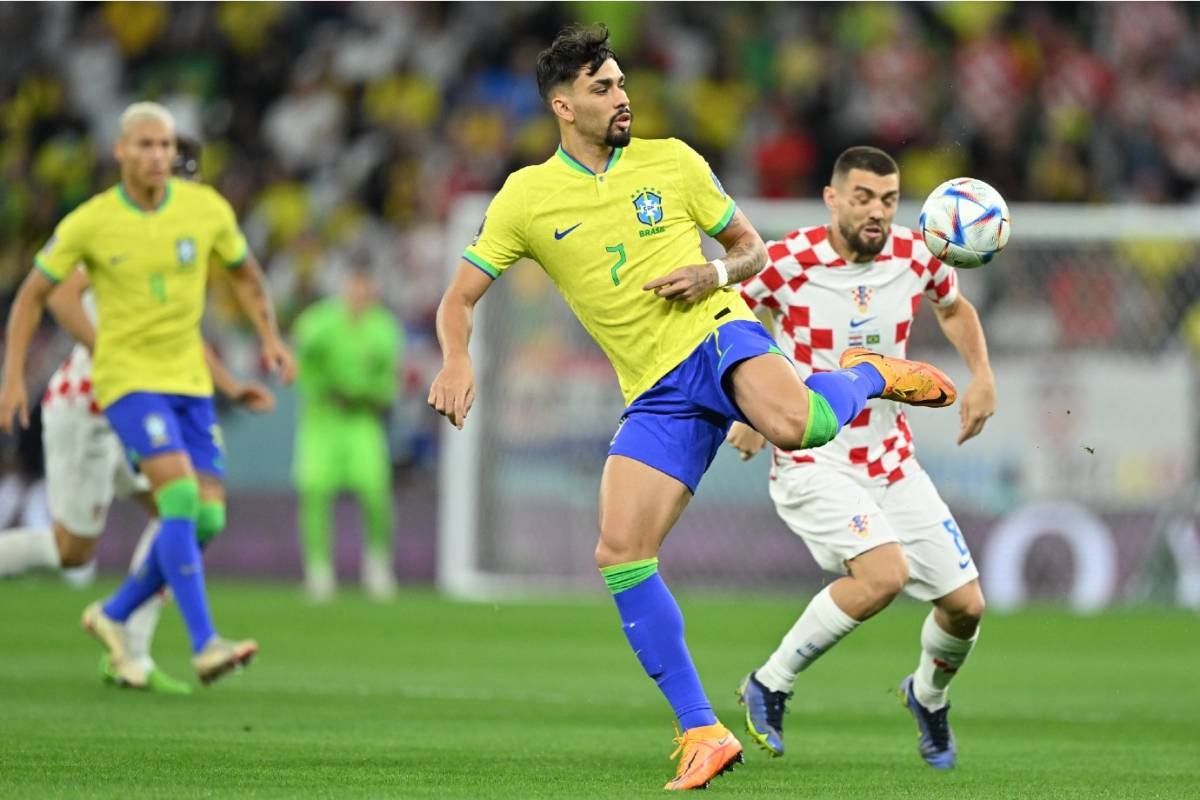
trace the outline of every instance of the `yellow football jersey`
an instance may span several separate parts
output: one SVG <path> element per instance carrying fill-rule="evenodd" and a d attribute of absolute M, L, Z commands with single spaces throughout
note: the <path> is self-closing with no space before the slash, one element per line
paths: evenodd
<path fill-rule="evenodd" d="M 593 173 L 560 148 L 550 160 L 513 172 L 490 204 L 477 238 L 465 251 L 462 257 L 494 278 L 522 257 L 534 259 L 549 275 L 582 324 L 607 355 L 616 372 L 627 404 L 686 358 L 716 328 L 730 321 L 756 319 L 735 290 L 723 288 L 694 303 L 669 302 L 641 289 L 644 284 L 683 266 L 704 263 L 697 225 L 711 236 L 723 230 L 737 209 L 704 159 L 682 141 L 632 139 L 627 148 L 615 148 L 604 173 Z"/>
<path fill-rule="evenodd" d="M 79 264 L 84 264 L 95 293 L 99 316 L 93 373 L 94 392 L 100 406 L 108 406 L 126 394 L 139 391 L 200 396 L 212 395 L 212 381 L 204 359 L 200 330 L 210 255 L 232 269 L 243 264 L 248 248 L 229 203 L 210 187 L 175 179 L 169 180 L 162 204 L 154 211 L 145 211 L 133 204 L 120 184 L 91 198 L 65 217 L 35 259 L 36 266 L 57 283 Z"/>

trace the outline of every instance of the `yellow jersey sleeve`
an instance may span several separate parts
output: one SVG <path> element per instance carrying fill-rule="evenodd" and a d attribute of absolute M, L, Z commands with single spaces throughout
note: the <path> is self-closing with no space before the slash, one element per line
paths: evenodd
<path fill-rule="evenodd" d="M 525 214 L 527 208 L 523 189 L 514 181 L 515 174 L 508 179 L 490 203 L 480 228 L 472 244 L 464 250 L 463 258 L 495 279 L 511 265 L 528 254 Z"/>
<path fill-rule="evenodd" d="M 690 216 L 709 236 L 717 236 L 728 224 L 736 209 L 736 204 L 727 194 L 714 172 L 703 157 L 684 142 L 676 139 L 677 155 L 677 166 L 680 177 L 680 183 L 686 197 Z"/>
<path fill-rule="evenodd" d="M 244 264 L 248 251 L 248 244 L 238 224 L 235 213 L 227 200 L 214 190 L 212 194 L 215 207 L 215 215 L 220 224 L 213 241 L 212 252 L 226 268 L 235 269 Z"/>
<path fill-rule="evenodd" d="M 85 261 L 88 223 L 84 209 L 80 208 L 70 213 L 60 221 L 53 234 L 37 254 L 35 258 L 35 266 L 56 284 L 65 278 L 81 263 Z"/>

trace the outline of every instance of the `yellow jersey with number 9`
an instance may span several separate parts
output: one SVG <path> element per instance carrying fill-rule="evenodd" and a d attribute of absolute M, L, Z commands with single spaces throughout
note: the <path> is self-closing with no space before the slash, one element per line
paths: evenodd
<path fill-rule="evenodd" d="M 168 182 L 162 203 L 152 212 L 136 207 L 119 184 L 91 198 L 66 216 L 35 258 L 36 267 L 57 283 L 82 263 L 94 289 L 99 317 L 92 378 L 96 401 L 104 408 L 132 391 L 203 396 L 212 395 L 211 377 L 204 358 L 199 324 L 204 310 L 208 267 L 211 255 L 231 269 L 242 265 L 248 247 L 229 203 L 209 186 L 173 179 Z"/>
<path fill-rule="evenodd" d="M 726 227 L 737 208 L 703 158 L 678 139 L 646 140 L 633 138 L 626 148 L 615 148 L 603 173 L 593 173 L 560 148 L 548 161 L 513 172 L 490 204 L 476 240 L 465 250 L 462 257 L 494 278 L 524 256 L 537 262 L 555 283 L 569 306 L 612 363 L 627 404 L 684 360 L 716 328 L 729 321 L 755 319 L 737 292 L 723 287 L 694 303 L 663 300 L 641 286 L 682 266 L 705 263 L 697 227 L 714 236 Z"/>

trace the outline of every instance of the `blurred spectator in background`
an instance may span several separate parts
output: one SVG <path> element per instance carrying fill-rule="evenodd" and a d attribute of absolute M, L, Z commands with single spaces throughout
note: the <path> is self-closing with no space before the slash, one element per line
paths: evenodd
<path fill-rule="evenodd" d="M 300 408 L 293 473 L 300 498 L 300 534 L 305 566 L 306 589 L 313 602 L 329 601 L 336 587 L 332 556 L 331 528 L 334 502 L 341 491 L 355 494 L 363 519 L 362 583 L 369 596 L 382 601 L 394 596 L 391 470 L 385 421 L 395 400 L 404 341 L 397 320 L 378 300 L 378 289 L 365 258 L 354 258 L 339 295 L 313 304 L 295 321 L 295 342 L 299 360 Z"/>

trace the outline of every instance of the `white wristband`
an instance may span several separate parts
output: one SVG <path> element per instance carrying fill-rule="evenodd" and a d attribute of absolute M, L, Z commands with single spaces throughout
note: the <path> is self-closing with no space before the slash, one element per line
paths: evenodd
<path fill-rule="evenodd" d="M 710 263 L 716 268 L 717 274 L 717 286 L 718 288 L 726 286 L 729 280 L 728 272 L 723 260 L 718 258 L 719 259 L 713 259 Z"/>

